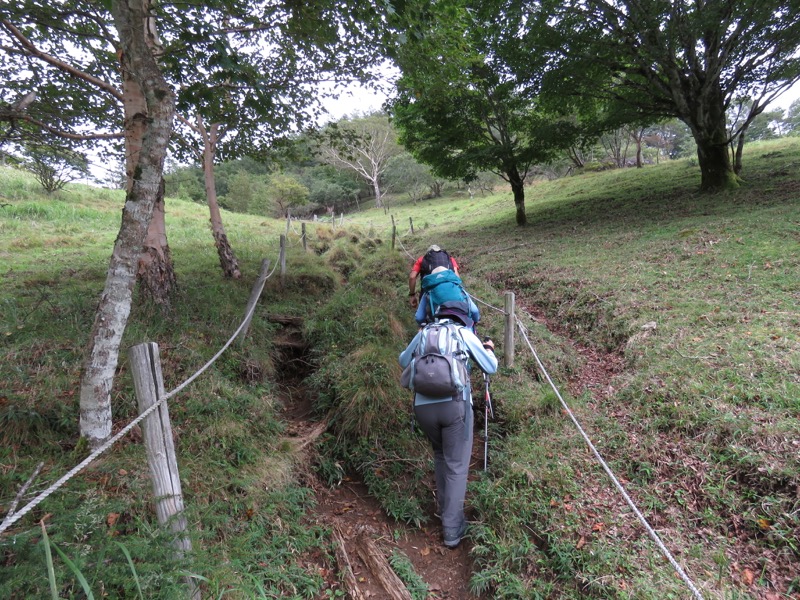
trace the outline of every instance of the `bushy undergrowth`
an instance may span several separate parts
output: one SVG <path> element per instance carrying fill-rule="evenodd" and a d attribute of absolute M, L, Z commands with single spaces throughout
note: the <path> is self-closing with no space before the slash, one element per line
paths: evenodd
<path fill-rule="evenodd" d="M 400 255 L 379 251 L 363 256 L 361 251 L 350 249 L 351 253 L 360 257 L 346 284 L 305 323 L 305 335 L 313 350 L 315 368 L 309 382 L 318 394 L 317 410 L 327 416 L 331 434 L 320 450 L 326 458 L 320 468 L 323 473 L 330 472 L 330 460 L 336 461 L 344 469 L 357 471 L 388 513 L 398 520 L 420 524 L 428 518 L 423 507 L 430 494 L 421 483 L 427 470 L 428 450 L 410 430 L 411 400 L 409 393 L 398 385 L 401 370 L 397 356 L 413 335 L 414 325 L 405 302 L 404 285 L 409 265 Z M 334 484 L 336 477 L 324 476 Z"/>

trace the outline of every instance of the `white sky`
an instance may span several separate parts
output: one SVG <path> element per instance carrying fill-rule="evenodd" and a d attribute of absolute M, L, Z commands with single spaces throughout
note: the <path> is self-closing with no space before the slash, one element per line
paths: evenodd
<path fill-rule="evenodd" d="M 787 90 L 774 102 L 768 105 L 768 109 L 779 108 L 783 108 L 785 112 L 792 103 L 800 97 L 800 83 L 796 83 L 795 85 Z"/>
<path fill-rule="evenodd" d="M 348 87 L 337 100 L 330 99 L 323 102 L 323 105 L 330 114 L 329 120 L 336 121 L 344 117 L 352 116 L 355 114 L 364 114 L 381 110 L 383 103 L 387 100 L 387 95 L 355 85 Z"/>
<path fill-rule="evenodd" d="M 382 105 L 387 99 L 387 95 L 355 84 L 348 87 L 338 100 L 328 100 L 323 103 L 331 115 L 331 119 L 335 120 L 358 113 L 367 113 L 382 109 Z M 800 97 L 800 83 L 798 83 L 786 91 L 774 102 L 769 105 L 769 109 L 782 108 L 786 111 L 792 103 Z"/>

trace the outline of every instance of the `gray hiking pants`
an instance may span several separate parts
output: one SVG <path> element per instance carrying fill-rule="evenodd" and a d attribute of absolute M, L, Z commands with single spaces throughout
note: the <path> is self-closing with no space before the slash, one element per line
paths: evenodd
<path fill-rule="evenodd" d="M 464 502 L 472 448 L 473 430 L 472 410 L 468 402 L 461 400 L 449 401 L 415 406 L 415 415 L 418 423 L 432 444 L 434 456 L 437 497 L 443 528 L 459 528 L 464 521 Z"/>

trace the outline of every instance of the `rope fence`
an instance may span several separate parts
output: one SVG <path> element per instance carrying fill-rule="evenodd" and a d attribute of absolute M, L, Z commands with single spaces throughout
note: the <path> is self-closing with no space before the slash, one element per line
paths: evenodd
<path fill-rule="evenodd" d="M 156 404 L 149 407 L 121 430 L 93 451 L 83 460 L 16 512 L 16 507 L 29 488 L 41 469 L 41 464 L 19 491 L 10 508 L 0 525 L 0 535 L 7 530 L 88 466 L 166 402 L 179 393 L 206 371 L 227 349 L 249 324 L 257 304 L 252 298 L 244 318 L 232 336 L 214 356 L 191 376 L 174 389 L 159 399 Z M 262 273 L 258 280 L 262 280 L 259 295 L 265 283 L 280 265 L 283 274 L 285 270 L 285 251 L 287 236 L 283 235 L 281 239 L 279 260 L 275 261 L 272 270 L 269 274 Z M 287 219 L 287 234 L 289 229 L 300 237 L 293 245 L 305 244 L 306 240 L 302 233 L 298 233 L 292 219 Z M 336 228 L 336 217 L 332 216 L 329 223 Z M 328 225 L 325 221 L 319 220 L 313 223 Z M 344 221 L 344 213 L 340 217 L 340 227 Z M 303 231 L 305 232 L 305 222 L 303 222 Z"/>
<path fill-rule="evenodd" d="M 117 442 L 124 437 L 137 425 L 154 412 L 168 400 L 178 394 L 195 380 L 215 362 L 233 342 L 244 328 L 248 325 L 258 303 L 254 301 L 247 311 L 244 318 L 230 338 L 215 355 L 191 376 L 173 390 L 166 394 L 117 433 L 93 451 L 83 460 L 18 511 L 9 513 L 0 525 L 0 535 L 18 521 L 84 469 Z M 278 264 L 277 260 L 272 271 L 267 275 L 258 292 L 259 296 L 265 282 L 274 272 Z"/>
<path fill-rule="evenodd" d="M 41 467 L 29 479 L 17 495 L 8 513 L 0 525 L 0 535 L 7 530 L 83 470 L 139 424 L 192 383 L 214 364 L 248 326 L 256 308 L 258 299 L 266 282 L 280 265 L 282 276 L 285 271 L 285 235 L 281 235 L 281 255 L 268 274 L 269 260 L 262 262 L 262 270 L 252 292 L 244 318 L 228 340 L 219 351 L 192 375 L 171 391 L 162 395 L 138 416 L 55 482 L 15 513 L 15 508 Z M 626 490 L 590 439 L 559 391 L 538 355 L 528 336 L 528 331 L 519 318 L 514 314 L 513 293 L 507 292 L 506 308 L 500 308 L 470 294 L 470 299 L 506 317 L 506 345 L 514 347 L 513 330 L 518 328 L 538 367 L 558 399 L 561 405 L 597 460 L 625 501 L 667 560 L 697 599 L 703 600 L 701 593 L 670 552 L 631 498 Z M 411 259 L 416 259 L 399 240 L 400 249 Z M 392 248 L 396 239 L 396 226 L 392 216 Z M 287 222 L 287 232 L 297 233 L 289 218 Z M 300 241 L 305 246 L 306 239 L 301 234 Z M 335 227 L 335 215 L 330 222 Z"/>
<path fill-rule="evenodd" d="M 520 319 L 514 315 L 514 321 L 534 358 L 540 371 L 557 397 L 561 405 L 595 457 L 634 514 L 670 564 L 692 593 L 697 600 L 704 600 L 699 590 L 667 548 L 659 536 L 638 508 L 626 490 L 602 456 L 587 434 L 562 396 L 539 357 L 527 334 L 527 330 Z M 494 306 L 470 294 L 473 300 L 505 316 L 509 316 L 509 311 Z"/>

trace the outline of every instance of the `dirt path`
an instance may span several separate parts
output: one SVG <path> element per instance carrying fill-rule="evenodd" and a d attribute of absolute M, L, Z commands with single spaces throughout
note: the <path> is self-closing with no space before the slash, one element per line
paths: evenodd
<path fill-rule="evenodd" d="M 388 517 L 363 483 L 354 477 L 346 478 L 340 486 L 330 489 L 309 472 L 309 484 L 315 489 L 317 501 L 315 518 L 330 529 L 341 533 L 346 558 L 350 563 L 356 586 L 365 599 L 393 599 L 359 554 L 356 543 L 360 536 L 368 536 L 387 558 L 396 549 L 402 551 L 412 563 L 415 571 L 428 585 L 428 599 L 478 599 L 469 592 L 469 582 L 473 568 L 468 537 L 457 549 L 449 550 L 441 544 L 441 525 L 432 514 L 428 525 L 418 528 L 399 523 Z M 287 325 L 277 345 L 283 345 L 289 363 L 295 363 L 283 385 L 284 416 L 287 421 L 287 435 L 295 440 L 302 450 L 313 447 L 313 442 L 325 429 L 324 424 L 312 420 L 312 398 L 299 382 L 308 367 L 303 357 L 304 349 L 297 324 Z M 596 401 L 613 393 L 610 382 L 623 368 L 623 358 L 619 355 L 603 352 L 573 343 L 574 348 L 585 360 L 585 367 L 568 385 L 571 394 L 578 395 L 588 389 Z M 476 415 L 470 479 L 474 479 L 483 467 L 484 448 L 482 415 Z M 540 311 L 519 299 L 520 305 L 537 320 L 566 339 L 570 339 L 557 325 L 548 321 Z M 328 574 L 330 590 L 341 590 L 340 573 L 332 572 Z M 480 404 L 481 390 L 475 390 L 476 403 Z M 434 488 L 432 472 L 429 485 Z"/>
<path fill-rule="evenodd" d="M 346 478 L 339 487 L 329 488 L 309 470 L 305 475 L 308 484 L 315 490 L 317 502 L 315 519 L 330 529 L 341 532 L 347 558 L 350 562 L 357 586 L 364 598 L 376 600 L 393 598 L 359 555 L 357 540 L 362 535 L 373 541 L 386 557 L 390 556 L 395 548 L 402 551 L 412 563 L 415 571 L 428 585 L 428 599 L 448 599 L 469 600 L 478 598 L 469 592 L 469 581 L 472 571 L 469 540 L 465 539 L 456 549 L 449 550 L 441 543 L 442 533 L 438 519 L 431 514 L 429 522 L 421 528 L 405 525 L 388 517 L 363 483 L 353 476 Z M 299 381 L 305 369 L 302 344 L 298 328 L 288 325 L 275 344 L 283 348 L 287 379 L 281 382 L 283 415 L 287 422 L 287 435 L 301 452 L 311 452 L 316 438 L 325 430 L 324 424 L 313 420 L 312 397 Z M 471 468 L 472 478 L 483 468 L 483 441 L 480 421 L 476 420 L 476 431 Z M 326 573 L 331 591 L 342 589 L 339 572 Z M 433 473 L 428 484 L 433 488 Z"/>

